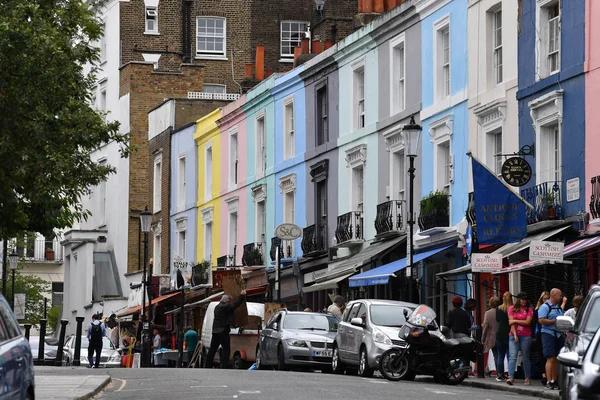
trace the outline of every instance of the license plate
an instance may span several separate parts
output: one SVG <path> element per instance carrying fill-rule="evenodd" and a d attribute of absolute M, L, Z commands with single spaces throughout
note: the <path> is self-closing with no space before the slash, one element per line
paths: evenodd
<path fill-rule="evenodd" d="M 332 350 L 313 350 L 313 356 L 324 357 L 332 357 Z"/>

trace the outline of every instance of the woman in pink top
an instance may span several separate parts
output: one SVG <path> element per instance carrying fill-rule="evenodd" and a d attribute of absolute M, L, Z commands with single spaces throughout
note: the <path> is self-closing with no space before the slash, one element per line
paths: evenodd
<path fill-rule="evenodd" d="M 510 306 L 508 314 L 511 329 L 509 335 L 509 378 L 506 383 L 513 386 L 514 380 L 514 374 L 519 351 L 521 351 L 525 380 L 525 385 L 530 385 L 531 369 L 530 356 L 530 352 L 532 341 L 532 334 L 530 326 L 533 318 L 533 310 L 528 301 L 526 293 L 522 292 L 517 295 L 517 301 L 514 306 Z"/>

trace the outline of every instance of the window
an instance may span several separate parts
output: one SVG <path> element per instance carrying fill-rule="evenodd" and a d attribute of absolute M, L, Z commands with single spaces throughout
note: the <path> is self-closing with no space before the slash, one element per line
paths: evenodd
<path fill-rule="evenodd" d="M 449 28 L 446 28 L 441 32 L 442 36 L 442 49 L 443 53 L 442 66 L 443 86 L 442 93 L 444 97 L 450 96 L 450 45 Z"/>
<path fill-rule="evenodd" d="M 102 24 L 102 35 L 100 38 L 100 61 L 102 62 L 106 61 L 107 51 L 106 29 L 106 24 Z"/>
<path fill-rule="evenodd" d="M 178 242 L 177 246 L 178 250 L 178 253 L 180 256 L 185 258 L 186 252 L 186 230 L 182 230 L 177 233 L 178 238 Z"/>
<path fill-rule="evenodd" d="M 265 172 L 266 168 L 266 148 L 265 125 L 265 117 L 266 116 L 262 115 L 256 119 L 256 175 L 263 176 Z"/>
<path fill-rule="evenodd" d="M 229 244 L 228 248 L 230 256 L 233 256 L 237 249 L 237 244 L 238 224 L 237 226 L 238 220 L 238 216 L 237 212 L 232 212 L 229 216 Z M 235 264 L 235 259 L 234 262 Z"/>
<path fill-rule="evenodd" d="M 548 66 L 550 74 L 557 72 L 560 66 L 560 28 L 559 21 L 560 23 L 559 4 L 558 3 L 548 7 Z"/>
<path fill-rule="evenodd" d="M 162 155 L 158 155 L 154 161 L 153 194 L 153 212 L 155 213 L 161 210 L 162 195 L 161 197 L 162 187 Z"/>
<path fill-rule="evenodd" d="M 392 160 L 392 171 L 391 175 L 392 179 L 391 190 L 391 200 L 405 200 L 405 178 L 406 180 L 405 156 L 404 151 L 397 151 L 391 154 Z"/>
<path fill-rule="evenodd" d="M 360 67 L 354 71 L 354 88 L 355 114 L 356 118 L 355 127 L 357 129 L 362 129 L 365 125 L 365 102 L 364 81 L 365 77 L 364 72 L 364 67 Z"/>
<path fill-rule="evenodd" d="M 328 181 L 324 180 L 317 183 L 316 187 L 317 197 L 316 202 L 317 202 L 316 214 L 317 240 L 318 238 L 317 249 L 325 249 L 328 245 L 326 227 L 327 229 L 327 182 Z"/>
<path fill-rule="evenodd" d="M 328 140 L 328 99 L 327 86 L 324 85 L 317 90 L 317 122 L 317 127 L 316 131 L 317 133 L 317 137 L 316 144 L 319 145 L 325 144 Z"/>
<path fill-rule="evenodd" d="M 502 41 L 502 11 L 500 10 L 493 13 L 493 55 L 494 75 L 496 84 L 502 83 L 503 79 L 503 64 Z"/>
<path fill-rule="evenodd" d="M 560 17 L 560 4 L 559 0 L 537 0 L 537 24 L 536 35 L 537 33 L 536 48 L 537 66 L 538 72 L 537 79 L 542 79 L 559 71 L 560 69 L 560 49 L 561 45 L 560 36 L 561 32 Z"/>
<path fill-rule="evenodd" d="M 406 69 L 405 58 L 405 35 L 401 34 L 396 38 L 391 41 L 391 64 L 390 68 L 391 76 L 391 104 L 390 115 L 398 113 L 405 109 L 406 96 L 405 89 L 405 73 Z"/>
<path fill-rule="evenodd" d="M 179 158 L 178 173 L 178 183 L 177 181 L 178 188 L 178 210 L 182 210 L 185 209 L 186 201 L 186 159 L 184 155 Z"/>
<path fill-rule="evenodd" d="M 63 304 L 64 284 L 63 282 L 52 282 L 52 306 L 60 306 Z"/>
<path fill-rule="evenodd" d="M 487 154 L 488 166 L 497 176 L 501 176 L 501 169 L 503 161 L 502 154 L 502 130 L 497 130 L 487 133 Z"/>
<path fill-rule="evenodd" d="M 352 171 L 352 211 L 363 211 L 364 191 L 364 169 L 361 165 L 361 167 L 353 168 Z"/>
<path fill-rule="evenodd" d="M 226 21 L 224 18 L 212 17 L 198 17 L 197 20 L 196 51 L 198 56 L 211 56 L 226 57 Z"/>
<path fill-rule="evenodd" d="M 288 159 L 293 157 L 295 149 L 294 148 L 295 141 L 294 134 L 294 104 L 292 99 L 284 103 L 284 159 Z"/>
<path fill-rule="evenodd" d="M 438 186 L 438 190 L 444 191 L 449 194 L 450 190 L 450 173 L 452 165 L 451 166 L 450 145 L 449 141 L 444 143 L 437 145 L 437 155 L 438 177 L 439 181 Z"/>
<path fill-rule="evenodd" d="M 295 192 L 284 193 L 284 222 L 289 223 L 294 223 L 295 219 Z"/>
<path fill-rule="evenodd" d="M 162 237 L 160 231 L 159 233 L 155 233 L 154 237 L 153 250 L 153 274 L 160 274 L 161 272 L 161 255 Z"/>
<path fill-rule="evenodd" d="M 106 83 L 101 84 L 100 93 L 100 109 L 103 113 L 107 111 L 107 92 Z"/>
<path fill-rule="evenodd" d="M 265 201 L 260 201 L 256 203 L 256 243 L 266 243 L 266 208 Z"/>
<path fill-rule="evenodd" d="M 541 174 L 543 177 L 543 182 L 561 182 L 561 175 L 560 171 L 561 159 L 560 150 L 561 150 L 559 130 L 558 124 L 555 125 L 547 126 L 542 128 L 542 150 L 540 155 L 542 164 L 542 169 Z"/>
<path fill-rule="evenodd" d="M 96 198 L 97 203 L 96 216 L 98 225 L 102 226 L 106 224 L 106 181 L 104 180 L 98 184 L 97 193 L 97 200 Z M 103 160 L 98 163 L 101 167 L 106 167 L 106 160 Z"/>
<path fill-rule="evenodd" d="M 281 178 L 279 184 L 283 198 L 283 223 L 295 223 L 295 201 L 296 179 L 296 174 L 291 174 Z M 294 253 L 293 248 L 294 241 L 285 241 L 284 248 L 286 249 L 285 253 L 287 257 L 292 257 Z"/>
<path fill-rule="evenodd" d="M 212 146 L 208 146 L 205 150 L 205 197 L 205 201 L 211 200 L 212 196 L 212 173 L 213 165 L 212 150 Z"/>
<path fill-rule="evenodd" d="M 213 225 L 212 222 L 209 222 L 204 224 L 204 250 L 203 259 L 208 261 L 212 260 L 212 237 L 213 233 L 212 229 Z"/>
<path fill-rule="evenodd" d="M 434 84 L 435 97 L 438 101 L 443 100 L 450 96 L 451 92 L 451 64 L 450 41 L 450 23 L 449 16 L 446 16 L 440 20 L 434 23 L 434 41 L 435 54 L 434 61 L 434 75 L 435 77 Z"/>
<path fill-rule="evenodd" d="M 294 48 L 301 45 L 301 41 L 305 36 L 305 34 L 308 30 L 308 22 L 296 21 L 281 21 L 281 58 L 292 58 L 294 54 Z"/>
<path fill-rule="evenodd" d="M 235 186 L 238 182 L 238 139 L 237 132 L 230 134 L 230 186 Z"/>
<path fill-rule="evenodd" d="M 206 93 L 212 93 L 225 94 L 226 92 L 226 85 L 214 84 L 204 84 L 203 88 L 203 92 Z"/>
<path fill-rule="evenodd" d="M 146 16 L 145 17 L 145 33 L 150 33 L 154 34 L 158 33 L 158 11 L 156 6 L 146 6 L 145 11 Z"/>

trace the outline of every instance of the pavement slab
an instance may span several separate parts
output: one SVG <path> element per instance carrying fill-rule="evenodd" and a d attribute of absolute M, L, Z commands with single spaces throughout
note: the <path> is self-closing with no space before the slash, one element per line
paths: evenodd
<path fill-rule="evenodd" d="M 105 374 L 99 375 L 64 375 L 40 374 L 35 377 L 36 389 L 36 399 L 45 400 L 72 400 L 89 399 L 98 393 L 110 383 L 111 379 L 110 375 Z"/>

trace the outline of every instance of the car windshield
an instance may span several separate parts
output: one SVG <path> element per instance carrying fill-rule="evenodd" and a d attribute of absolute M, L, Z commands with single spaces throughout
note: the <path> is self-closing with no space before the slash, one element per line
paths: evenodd
<path fill-rule="evenodd" d="M 429 307 L 424 305 L 420 305 L 414 310 L 412 314 L 411 313 L 406 321 L 412 325 L 419 326 L 425 326 L 431 324 L 435 324 L 436 313 Z"/>
<path fill-rule="evenodd" d="M 595 333 L 599 329 L 600 325 L 600 295 L 592 302 L 586 306 L 590 308 L 590 312 L 585 312 L 588 314 L 588 318 L 585 324 L 583 331 L 586 333 Z"/>
<path fill-rule="evenodd" d="M 336 332 L 338 327 L 338 320 L 333 316 L 322 314 L 324 315 L 314 314 L 290 314 L 285 317 L 283 328 L 286 329 L 291 329 L 308 330 L 321 331 Z"/>
<path fill-rule="evenodd" d="M 109 349 L 114 350 L 115 348 L 114 346 L 108 337 L 103 337 L 103 349 Z M 87 338 L 83 336 L 81 339 L 81 348 L 86 348 L 89 346 L 89 342 Z"/>
<path fill-rule="evenodd" d="M 406 323 L 406 319 L 404 312 L 406 309 L 407 315 L 411 313 L 412 309 L 406 307 L 395 305 L 370 305 L 370 315 L 372 323 L 379 326 L 400 327 Z"/>

